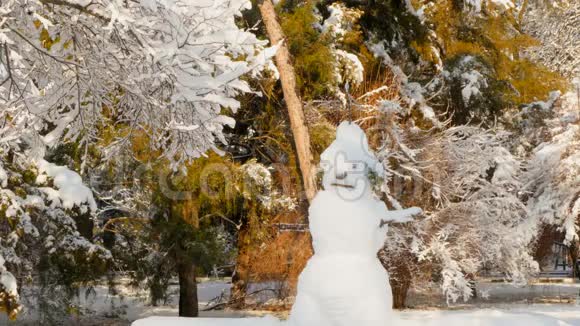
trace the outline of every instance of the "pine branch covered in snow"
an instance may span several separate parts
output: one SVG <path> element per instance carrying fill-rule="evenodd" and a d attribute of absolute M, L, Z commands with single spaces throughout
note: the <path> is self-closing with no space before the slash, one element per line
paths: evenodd
<path fill-rule="evenodd" d="M 481 13 L 482 9 L 493 10 L 500 11 L 498 12 L 503 13 L 509 10 L 517 8 L 516 3 L 512 0 L 464 0 L 465 8 L 476 13 Z"/>
<path fill-rule="evenodd" d="M 408 105 L 409 110 L 416 109 L 422 114 L 423 118 L 431 123 L 436 128 L 440 128 L 444 126 L 438 118 L 433 108 L 429 105 L 425 96 L 429 91 L 419 83 L 415 82 L 409 80 L 408 76 L 404 73 L 402 68 L 394 62 L 389 53 L 388 47 L 384 41 L 368 44 L 369 48 L 376 58 L 380 58 L 382 60 L 383 64 L 390 68 L 401 84 L 400 91 L 401 99 Z"/>
<path fill-rule="evenodd" d="M 334 69 L 334 77 L 336 84 L 333 88 L 335 94 L 342 103 L 346 105 L 347 99 L 347 95 L 340 89 L 348 85 L 357 86 L 363 82 L 364 76 L 364 68 L 360 60 L 357 55 L 340 48 L 347 33 L 353 32 L 355 25 L 362 14 L 362 11 L 350 8 L 339 2 L 335 2 L 328 6 L 330 16 L 320 23 L 316 25 L 323 37 L 329 36 L 332 41 L 330 47 L 330 49 L 335 60 Z"/>
<path fill-rule="evenodd" d="M 8 154 L 2 154 L 0 162 L 0 255 L 1 260 L 0 271 L 2 282 L 0 286 L 0 296 L 7 307 L 12 307 L 6 311 L 13 317 L 18 311 L 18 288 L 26 278 L 41 286 L 73 286 L 77 282 L 81 283 L 102 275 L 108 263 L 112 258 L 110 252 L 81 233 L 79 226 L 85 221 L 92 221 L 96 208 L 95 201 L 90 190 L 84 185 L 80 176 L 66 167 L 53 164 L 43 160 L 29 161 L 27 152 L 21 153 L 13 151 Z M 36 304 L 41 304 L 45 298 L 37 297 Z M 42 279 L 35 279 L 38 274 L 44 275 Z M 55 291 L 49 291 L 53 297 L 57 295 Z M 52 307 L 62 309 L 66 307 Z"/>
<path fill-rule="evenodd" d="M 4 259 L 0 253 L 0 311 L 4 311 L 8 314 L 10 318 L 15 318 L 15 317 L 21 309 L 19 302 L 19 296 L 18 294 L 16 280 L 12 274 L 5 268 L 4 263 Z"/>

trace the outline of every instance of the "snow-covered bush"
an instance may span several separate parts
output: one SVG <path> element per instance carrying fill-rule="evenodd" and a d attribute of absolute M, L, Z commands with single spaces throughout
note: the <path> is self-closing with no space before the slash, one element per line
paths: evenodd
<path fill-rule="evenodd" d="M 252 200 L 257 199 L 267 210 L 282 209 L 295 209 L 296 205 L 294 199 L 278 192 L 275 188 L 271 171 L 264 165 L 253 160 L 243 164 L 240 168 L 244 181 L 242 187 L 242 195 L 248 200 Z"/>
<path fill-rule="evenodd" d="M 97 208 L 91 191 L 84 185 L 80 176 L 66 167 L 57 165 L 41 160 L 27 160 L 28 155 L 12 151 L 2 155 L 0 163 L 2 178 L 0 182 L 0 249 L 2 280 L 12 281 L 1 286 L 7 291 L 3 294 L 8 306 L 8 314 L 14 317 L 19 308 L 16 304 L 18 297 L 17 286 L 31 285 L 51 296 L 50 300 L 42 295 L 35 295 L 34 305 L 26 308 L 39 309 L 40 315 L 49 315 L 56 311 L 65 311 L 67 307 L 53 305 L 60 295 L 69 299 L 73 289 L 104 274 L 108 264 L 112 258 L 108 250 L 93 242 L 89 234 L 81 235 L 79 226 L 83 220 L 91 221 Z"/>
<path fill-rule="evenodd" d="M 378 155 L 384 165 L 386 177 L 381 189 L 387 202 L 395 209 L 415 205 L 424 209 L 427 218 L 416 221 L 409 226 L 393 226 L 380 257 L 392 276 L 391 283 L 395 291 L 405 291 L 410 284 L 418 287 L 435 279 L 450 303 L 474 295 L 471 280 L 481 273 L 499 273 L 506 278 L 519 284 L 524 283 L 539 270 L 530 252 L 537 230 L 537 225 L 529 215 L 526 205 L 521 197 L 522 183 L 522 161 L 509 152 L 511 136 L 505 132 L 486 130 L 480 127 L 461 126 L 448 127 L 441 131 L 420 129 L 411 122 L 406 110 L 396 102 L 382 101 L 377 112 L 381 117 L 370 132 L 380 140 Z M 397 298 L 401 293 L 395 293 L 395 302 L 404 298 Z"/>
<path fill-rule="evenodd" d="M 538 271 L 538 266 L 530 254 L 531 244 L 536 232 L 536 226 L 529 217 L 525 204 L 519 197 L 522 186 L 520 179 L 522 174 L 521 162 L 509 152 L 505 146 L 508 135 L 484 130 L 477 127 L 453 127 L 443 132 L 441 145 L 446 157 L 447 175 L 438 181 L 444 196 L 440 209 L 432 213 L 426 231 L 428 235 L 424 240 L 425 249 L 421 253 L 421 259 L 430 257 L 442 264 L 441 277 L 443 281 L 443 290 L 450 302 L 461 298 L 468 299 L 473 293 L 466 279 L 483 271 L 500 273 L 510 280 L 521 284 Z"/>
<path fill-rule="evenodd" d="M 520 107 L 519 110 L 505 114 L 510 124 L 517 132 L 513 135 L 518 137 L 511 142 L 515 152 L 522 157 L 529 158 L 536 147 L 542 143 L 551 139 L 550 127 L 551 121 L 555 121 L 556 116 L 555 107 L 560 101 L 561 95 L 560 91 L 554 91 L 549 94 L 548 100 L 542 101 L 537 101 Z M 569 114 L 560 118 L 566 119 L 576 118 Z"/>

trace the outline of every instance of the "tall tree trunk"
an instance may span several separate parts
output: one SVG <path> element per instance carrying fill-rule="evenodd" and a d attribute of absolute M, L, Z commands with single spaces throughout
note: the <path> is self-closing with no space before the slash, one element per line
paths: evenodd
<path fill-rule="evenodd" d="M 179 289 L 180 293 L 179 298 L 179 317 L 198 317 L 199 313 L 198 308 L 197 285 L 196 281 L 195 266 L 191 261 L 183 261 L 178 264 Z"/>
<path fill-rule="evenodd" d="M 239 249 L 236 264 L 235 272 L 232 278 L 231 301 L 232 302 L 230 306 L 235 309 L 242 309 L 245 305 L 245 299 L 247 294 L 247 290 L 249 278 L 250 264 L 250 252 L 249 254 L 250 246 L 249 241 L 244 241 L 249 239 L 248 231 L 242 229 L 238 236 Z"/>
<path fill-rule="evenodd" d="M 469 286 L 472 291 L 472 299 L 476 299 L 478 297 L 476 281 L 475 280 L 475 275 L 473 274 L 467 274 L 466 277 L 468 281 Z"/>
<path fill-rule="evenodd" d="M 391 279 L 390 282 L 392 288 L 393 300 L 393 309 L 398 309 L 398 310 L 406 308 L 406 304 L 408 293 L 411 283 L 410 278 L 405 278 L 403 279 Z"/>
<path fill-rule="evenodd" d="M 579 274 L 578 275 L 577 265 L 577 261 L 579 257 L 579 251 L 578 244 L 576 241 L 572 241 L 569 245 L 569 253 L 570 259 L 572 266 L 572 278 L 575 279 Z"/>
<path fill-rule="evenodd" d="M 393 251 L 386 247 L 383 247 L 379 253 L 378 257 L 382 264 L 387 270 L 390 276 L 389 280 L 391 288 L 393 300 L 393 309 L 402 309 L 406 308 L 406 303 L 410 287 L 413 279 L 410 264 L 413 264 L 413 257 L 411 253 L 405 250 L 403 251 Z"/>
<path fill-rule="evenodd" d="M 277 20 L 275 9 L 271 0 L 264 0 L 259 7 L 270 41 L 274 45 L 281 44 L 277 52 L 275 58 L 277 68 L 279 73 L 292 131 L 303 182 L 304 189 L 306 197 L 309 202 L 313 199 L 316 192 L 316 187 L 312 162 L 313 158 L 310 147 L 310 138 L 308 129 L 306 123 L 302 103 L 296 88 L 295 72 L 291 62 L 291 56 L 285 43 L 281 42 L 284 38 L 283 32 L 280 25 Z"/>

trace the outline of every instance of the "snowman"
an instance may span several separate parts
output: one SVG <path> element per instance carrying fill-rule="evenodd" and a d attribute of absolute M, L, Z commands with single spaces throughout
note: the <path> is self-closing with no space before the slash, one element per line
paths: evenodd
<path fill-rule="evenodd" d="M 384 203 L 375 196 L 368 176 L 374 174 L 380 177 L 384 173 L 382 166 L 368 146 L 368 141 L 362 129 L 352 122 L 343 122 L 338 126 L 336 140 L 321 154 L 321 166 L 324 172 L 322 182 L 323 188 L 312 201 L 309 211 L 309 223 L 313 241 L 314 254 L 308 262 L 299 279 L 296 300 L 289 318 L 290 326 L 367 326 L 388 325 L 392 318 L 392 297 L 388 273 L 377 258 L 377 253 L 384 243 L 386 232 L 384 225 L 389 222 L 405 222 L 411 220 L 412 216 L 420 213 L 420 209 L 415 208 L 399 211 L 389 211 Z"/>

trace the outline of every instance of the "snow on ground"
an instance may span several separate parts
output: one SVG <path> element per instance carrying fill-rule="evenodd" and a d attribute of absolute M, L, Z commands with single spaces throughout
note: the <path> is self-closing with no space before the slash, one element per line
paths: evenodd
<path fill-rule="evenodd" d="M 532 314 L 542 317 L 557 318 L 571 325 L 580 326 L 580 307 L 573 304 L 580 290 L 580 283 L 539 283 L 517 288 L 509 284 L 485 281 L 477 284 L 478 292 L 490 294 L 488 299 L 480 298 L 465 304 L 456 304 L 450 307 L 446 307 L 444 298 L 440 294 L 424 295 L 420 297 L 415 293 L 411 293 L 410 302 L 415 309 L 405 311 L 399 314 L 404 320 L 421 321 L 451 316 L 475 318 L 480 315 L 508 313 L 521 314 Z M 119 286 L 120 296 L 109 295 L 106 286 L 99 286 L 88 299 L 82 298 L 81 303 L 90 312 L 85 316 L 76 317 L 61 325 L 104 326 L 128 326 L 135 320 L 155 316 L 173 317 L 177 315 L 177 287 L 173 285 L 170 290 L 173 294 L 167 304 L 154 307 L 148 303 L 145 289 L 135 290 Z M 228 280 L 222 281 L 209 280 L 199 284 L 200 309 L 206 308 L 206 304 L 224 292 L 227 296 L 231 285 Z M 261 316 L 267 313 L 260 311 L 207 311 L 200 314 L 205 318 L 233 318 Z M 0 326 L 36 326 L 33 312 L 25 310 L 17 322 L 8 322 L 3 314 L 0 314 Z M 276 292 L 266 291 L 260 293 L 259 302 L 265 302 L 272 298 L 266 294 Z M 278 284 L 268 283 L 262 286 L 254 285 L 253 290 L 265 288 L 276 288 Z M 513 322 L 509 326 L 521 325 L 532 326 L 526 323 Z M 552 304 L 530 304 L 528 303 L 553 302 Z M 112 306 L 119 308 L 114 314 L 111 310 Z M 165 322 L 163 326 L 180 325 Z M 460 326 L 477 324 L 469 322 Z M 199 326 L 188 322 L 187 326 Z M 219 326 L 214 320 L 211 326 Z M 251 326 L 261 326 L 252 322 Z M 277 317 L 286 317 L 279 313 Z"/>
<path fill-rule="evenodd" d="M 118 295 L 110 295 L 107 286 L 103 285 L 94 287 L 94 292 L 87 296 L 81 295 L 77 302 L 79 306 L 83 307 L 84 315 L 71 317 L 64 325 L 100 326 L 105 325 L 128 325 L 135 320 L 152 316 L 176 316 L 178 312 L 178 288 L 175 284 L 169 287 L 170 299 L 166 304 L 161 303 L 157 306 L 151 306 L 148 300 L 146 289 L 135 289 L 124 286 L 118 286 Z M 228 280 L 217 281 L 209 280 L 200 283 L 198 287 L 198 296 L 200 303 L 200 309 L 204 309 L 215 298 L 224 294 L 228 297 L 231 284 Z M 35 321 L 38 315 L 37 311 L 24 308 L 17 321 L 9 322 L 4 314 L 0 313 L 0 326 L 19 326 L 38 325 Z M 203 315 L 209 317 L 216 317 L 223 316 L 223 312 L 204 312 Z M 241 317 L 245 314 L 237 313 L 229 313 L 227 317 Z M 29 289 L 23 289 L 22 293 L 27 293 Z M 79 293 L 86 293 L 82 289 Z"/>
<path fill-rule="evenodd" d="M 510 283 L 498 282 L 494 282 L 491 280 L 481 280 L 476 284 L 477 298 L 470 299 L 466 304 L 461 301 L 451 305 L 452 308 L 462 308 L 466 306 L 486 306 L 491 304 L 512 303 L 524 303 L 528 304 L 537 303 L 569 303 L 574 302 L 580 291 L 580 283 L 573 283 L 567 282 L 557 283 L 537 282 L 522 286 L 516 286 Z M 447 307 L 447 303 L 438 286 L 437 287 L 421 289 L 421 291 L 411 290 L 407 301 L 408 305 L 414 308 L 443 308 Z M 569 279 L 559 279 L 559 281 L 566 281 Z"/>
<path fill-rule="evenodd" d="M 446 326 L 486 325 L 493 326 L 515 326 L 520 325 L 524 326 L 541 325 L 580 325 L 580 308 L 572 305 L 504 305 L 500 308 L 459 310 L 438 310 L 424 311 L 411 310 L 402 312 L 401 315 L 404 321 L 401 325 Z"/>
<path fill-rule="evenodd" d="M 447 310 L 410 310 L 394 313 L 392 326 L 464 326 L 469 325 L 482 326 L 486 325 L 493 326 L 515 326 L 519 325 L 526 326 L 547 326 L 551 325 L 558 326 L 572 325 L 573 326 L 580 325 L 580 309 L 577 305 L 503 305 L 497 308 L 491 309 Z M 134 322 L 132 326 L 262 326 L 289 325 L 269 316 L 264 318 L 203 318 L 195 319 L 168 317 L 153 317 Z"/>

